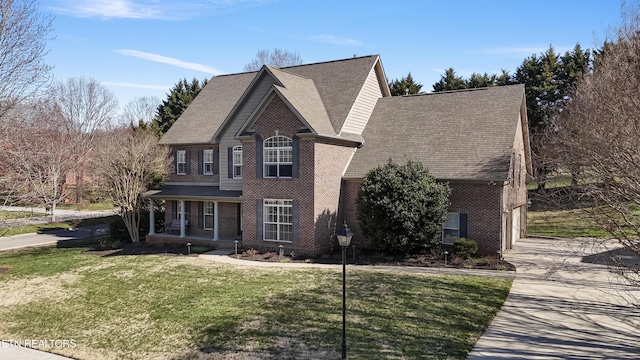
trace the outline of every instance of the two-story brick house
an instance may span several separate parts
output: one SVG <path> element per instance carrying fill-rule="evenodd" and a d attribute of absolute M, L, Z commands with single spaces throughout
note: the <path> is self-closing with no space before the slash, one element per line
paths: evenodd
<path fill-rule="evenodd" d="M 530 157 L 523 86 L 516 86 L 422 95 L 391 97 L 379 56 L 362 57 L 276 69 L 265 65 L 260 71 L 213 77 L 159 143 L 171 147 L 174 166 L 164 187 L 146 194 L 150 199 L 165 200 L 165 223 L 179 224 L 175 234 L 157 234 L 152 230 L 147 237 L 148 242 L 241 241 L 242 246 L 269 249 L 282 248 L 300 253 L 317 254 L 330 250 L 337 225 L 346 220 L 354 233 L 354 243 L 367 246 L 355 219 L 355 199 L 359 183 L 368 170 L 391 159 L 401 162 L 411 159 L 422 161 L 438 179 L 449 182 L 452 188 L 450 218 L 442 228 L 445 243 L 464 236 L 478 240 L 482 251 L 486 253 L 506 248 L 523 234 L 526 216 L 526 174 L 530 172 Z"/>

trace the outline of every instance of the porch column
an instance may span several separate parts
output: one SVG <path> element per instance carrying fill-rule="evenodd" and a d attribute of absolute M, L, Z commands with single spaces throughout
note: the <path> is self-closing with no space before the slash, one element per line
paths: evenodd
<path fill-rule="evenodd" d="M 218 240 L 219 238 L 219 225 L 218 206 L 218 202 L 216 201 L 214 201 L 214 235 L 213 240 Z"/>
<path fill-rule="evenodd" d="M 184 200 L 180 200 L 180 238 L 184 238 L 186 234 L 185 227 L 185 202 Z"/>
<path fill-rule="evenodd" d="M 154 200 L 150 198 L 149 199 L 149 231 L 148 235 L 152 235 L 156 234 L 155 229 L 155 217 Z"/>

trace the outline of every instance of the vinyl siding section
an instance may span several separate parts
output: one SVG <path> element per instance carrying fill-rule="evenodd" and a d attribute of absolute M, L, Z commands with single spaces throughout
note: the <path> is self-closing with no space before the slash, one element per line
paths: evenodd
<path fill-rule="evenodd" d="M 341 132 L 350 133 L 361 135 L 372 113 L 378 99 L 382 97 L 382 93 L 379 84 L 375 68 L 375 65 L 370 71 L 364 84 L 354 104 L 351 109 L 343 126 Z"/>
<path fill-rule="evenodd" d="M 228 148 L 238 145 L 242 145 L 240 141 L 234 139 L 234 136 L 263 98 L 275 80 L 270 76 L 263 76 L 256 85 L 251 93 L 245 98 L 243 103 L 226 127 L 220 136 L 220 186 L 221 190 L 242 190 L 243 179 L 234 179 L 228 177 Z M 243 167 L 243 174 L 247 171 L 246 164 Z M 246 157 L 246 151 L 243 147 L 243 157 Z"/>

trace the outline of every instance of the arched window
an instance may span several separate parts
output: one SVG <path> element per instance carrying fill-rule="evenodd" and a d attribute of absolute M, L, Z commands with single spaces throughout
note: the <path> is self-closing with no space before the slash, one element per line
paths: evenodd
<path fill-rule="evenodd" d="M 292 177 L 293 171 L 293 162 L 292 139 L 284 136 L 275 136 L 264 140 L 263 146 L 263 161 L 264 171 L 263 173 L 265 178 L 278 178 L 283 177 L 288 178 Z"/>

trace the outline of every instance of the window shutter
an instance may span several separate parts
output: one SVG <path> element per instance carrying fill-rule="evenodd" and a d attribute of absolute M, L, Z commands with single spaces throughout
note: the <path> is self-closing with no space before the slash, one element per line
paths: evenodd
<path fill-rule="evenodd" d="M 198 174 L 201 175 L 203 174 L 203 161 L 204 159 L 203 154 L 203 150 L 198 150 Z"/>
<path fill-rule="evenodd" d="M 190 174 L 191 170 L 191 151 L 186 149 L 185 154 L 186 163 L 185 167 L 186 167 L 185 173 L 188 175 Z"/>
<path fill-rule="evenodd" d="M 213 151 L 213 174 L 219 174 L 219 148 L 215 148 Z"/>
<path fill-rule="evenodd" d="M 237 235 L 242 235 L 241 223 L 242 213 L 242 205 L 243 204 L 239 203 L 237 205 Z"/>
<path fill-rule="evenodd" d="M 178 214 L 178 201 L 171 201 L 172 205 L 172 209 L 173 219 L 177 219 L 179 218 L 177 214 Z"/>
<path fill-rule="evenodd" d="M 460 213 L 459 216 L 459 236 L 462 238 L 467 238 L 468 234 L 467 229 L 468 228 L 467 224 L 468 218 L 468 214 L 464 213 Z"/>
<path fill-rule="evenodd" d="M 231 146 L 229 147 L 228 148 L 228 178 L 233 178 L 233 147 Z"/>
<path fill-rule="evenodd" d="M 176 150 L 172 150 L 173 161 L 174 173 L 178 174 L 177 173 L 177 152 Z"/>
<path fill-rule="evenodd" d="M 203 229 L 204 227 L 204 202 L 200 201 L 199 203 L 198 201 L 198 229 Z"/>
<path fill-rule="evenodd" d="M 295 200 L 293 202 L 292 209 L 292 213 L 293 218 L 292 220 L 293 224 L 292 228 L 293 227 L 292 231 L 293 241 L 297 241 L 299 237 L 299 201 Z"/>
<path fill-rule="evenodd" d="M 263 145 L 262 138 L 258 135 L 256 133 L 255 137 L 256 151 L 256 177 L 259 178 L 263 178 Z"/>
<path fill-rule="evenodd" d="M 256 202 L 256 225 L 257 223 L 256 231 L 256 235 L 258 240 L 262 240 L 264 239 L 263 234 L 263 225 L 264 221 L 263 214 L 263 200 L 259 198 Z"/>
<path fill-rule="evenodd" d="M 292 177 L 294 178 L 298 178 L 299 176 L 299 140 L 298 136 L 294 136 L 292 140 Z"/>

